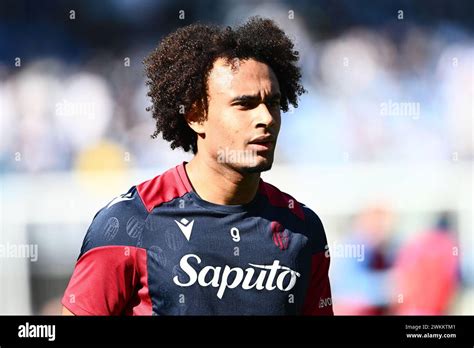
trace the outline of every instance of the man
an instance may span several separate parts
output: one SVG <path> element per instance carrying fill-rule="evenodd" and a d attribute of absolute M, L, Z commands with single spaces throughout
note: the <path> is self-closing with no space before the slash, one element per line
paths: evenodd
<path fill-rule="evenodd" d="M 191 25 L 180 29 L 165 38 L 159 46 L 145 61 L 152 104 L 151 110 L 156 121 L 155 138 L 160 132 L 173 148 L 180 147 L 195 154 L 190 163 L 185 162 L 148 181 L 133 187 L 125 194 L 115 199 L 97 213 L 87 233 L 74 272 L 62 301 L 65 314 L 94 315 L 333 315 L 328 275 L 329 256 L 325 249 L 327 242 L 321 221 L 314 212 L 260 178 L 260 173 L 271 169 L 281 121 L 280 110 L 287 111 L 289 103 L 297 107 L 297 97 L 305 91 L 300 83 L 300 71 L 295 65 L 298 55 L 289 39 L 271 20 L 254 18 L 235 30 L 203 25 Z"/>

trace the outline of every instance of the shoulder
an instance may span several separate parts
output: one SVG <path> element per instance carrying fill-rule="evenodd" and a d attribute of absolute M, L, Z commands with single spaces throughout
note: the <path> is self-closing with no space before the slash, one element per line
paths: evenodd
<path fill-rule="evenodd" d="M 311 209 L 303 204 L 303 210 L 305 217 L 305 224 L 307 231 L 308 235 L 310 238 L 313 252 L 319 252 L 327 250 L 327 239 L 325 230 L 322 222 L 319 216 Z"/>
<path fill-rule="evenodd" d="M 138 193 L 136 186 L 133 186 L 128 192 L 112 199 L 109 203 L 97 212 L 92 221 L 88 229 L 82 245 L 81 255 L 92 249 L 99 247 L 120 245 L 135 246 L 139 243 L 139 238 L 143 229 L 147 213 L 146 209 Z"/>
<path fill-rule="evenodd" d="M 270 204 L 275 207 L 286 209 L 292 213 L 301 220 L 305 219 L 303 208 L 303 205 L 290 195 L 280 190 L 275 186 L 261 180 L 259 186 L 259 193 L 266 197 L 266 198 Z"/>
<path fill-rule="evenodd" d="M 261 180 L 259 192 L 267 197 L 271 206 L 279 207 L 292 212 L 304 225 L 305 231 L 310 241 L 314 252 L 322 251 L 326 248 L 327 240 L 323 224 L 319 216 L 314 211 L 304 204 L 295 199 L 294 197 L 280 190 L 274 186 Z"/>
<path fill-rule="evenodd" d="M 181 196 L 188 192 L 190 187 L 189 182 L 182 178 L 185 174 L 183 164 L 180 164 L 151 179 L 130 188 L 128 192 L 117 197 L 112 200 L 95 215 L 84 239 L 81 251 L 81 255 L 94 248 L 106 246 L 127 246 L 142 247 L 142 236 L 145 226 L 145 222 L 149 213 L 155 208 L 163 204 Z"/>
<path fill-rule="evenodd" d="M 162 204 L 182 196 L 191 190 L 191 185 L 184 168 L 184 163 L 183 163 L 157 176 L 138 185 L 137 186 L 137 190 L 142 201 L 147 211 L 150 212 L 156 207 Z"/>

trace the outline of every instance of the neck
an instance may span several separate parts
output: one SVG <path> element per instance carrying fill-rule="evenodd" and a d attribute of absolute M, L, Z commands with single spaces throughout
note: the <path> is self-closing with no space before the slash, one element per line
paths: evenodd
<path fill-rule="evenodd" d="M 214 160 L 201 158 L 198 153 L 185 167 L 188 176 L 194 189 L 201 198 L 211 203 L 223 205 L 239 205 L 249 203 L 255 196 L 257 192 L 260 179 L 260 173 L 256 173 L 242 174 L 222 164 L 218 163 Z"/>

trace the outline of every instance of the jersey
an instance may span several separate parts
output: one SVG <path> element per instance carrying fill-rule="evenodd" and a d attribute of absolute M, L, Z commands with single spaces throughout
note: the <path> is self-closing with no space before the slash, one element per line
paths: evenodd
<path fill-rule="evenodd" d="M 61 303 L 75 315 L 333 315 L 330 285 L 328 275 L 330 261 L 324 228 L 319 218 L 312 210 L 260 179 L 257 193 L 251 202 L 241 205 L 219 205 L 203 200 L 192 187 L 183 163 L 150 180 L 133 187 L 126 193 L 114 199 L 96 214 L 87 232 L 71 278 Z"/>

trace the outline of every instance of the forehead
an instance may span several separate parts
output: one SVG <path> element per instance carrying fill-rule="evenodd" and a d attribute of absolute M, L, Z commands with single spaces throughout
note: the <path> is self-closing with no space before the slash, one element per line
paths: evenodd
<path fill-rule="evenodd" d="M 209 75 L 208 84 L 209 92 L 210 96 L 218 94 L 222 96 L 234 97 L 238 95 L 260 95 L 273 94 L 279 92 L 279 87 L 277 78 L 272 69 L 266 64 L 253 59 L 241 60 L 237 59 L 231 60 L 232 64 L 223 58 L 219 58 L 214 63 Z"/>

